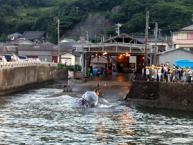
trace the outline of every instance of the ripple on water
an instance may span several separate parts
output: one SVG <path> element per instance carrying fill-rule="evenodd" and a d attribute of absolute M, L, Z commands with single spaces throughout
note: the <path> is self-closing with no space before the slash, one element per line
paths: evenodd
<path fill-rule="evenodd" d="M 160 113 L 149 111 L 143 111 L 136 109 L 132 109 L 124 105 L 120 100 L 115 103 L 108 103 L 112 100 L 105 100 L 105 104 L 101 104 L 96 108 L 77 108 L 76 103 L 78 98 L 71 96 L 63 95 L 61 89 L 56 89 L 44 88 L 26 92 L 5 98 L 3 102 L 0 106 L 0 144 L 19 144 L 23 143 L 30 144 L 72 144 L 76 145 L 85 144 L 131 144 L 129 143 L 138 144 L 189 144 L 193 143 L 193 120 L 190 114 L 184 117 L 173 115 L 165 115 L 164 113 Z"/>

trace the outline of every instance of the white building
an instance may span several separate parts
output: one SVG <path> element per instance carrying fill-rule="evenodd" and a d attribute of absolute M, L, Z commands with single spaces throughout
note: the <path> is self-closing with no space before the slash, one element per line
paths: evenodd
<path fill-rule="evenodd" d="M 180 31 L 176 32 L 174 32 L 172 37 L 173 43 L 174 48 L 193 48 L 193 25 L 190 25 L 190 26 L 182 28 Z"/>

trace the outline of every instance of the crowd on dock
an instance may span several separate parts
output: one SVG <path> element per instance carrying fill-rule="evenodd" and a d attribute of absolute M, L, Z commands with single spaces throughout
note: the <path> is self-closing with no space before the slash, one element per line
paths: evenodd
<path fill-rule="evenodd" d="M 147 81 L 151 81 L 174 82 L 186 82 L 191 83 L 193 80 L 193 70 L 189 67 L 181 67 L 173 65 L 174 66 L 169 66 L 168 64 L 165 64 L 156 66 L 155 65 L 149 66 L 144 67 L 142 71 L 142 77 Z"/>

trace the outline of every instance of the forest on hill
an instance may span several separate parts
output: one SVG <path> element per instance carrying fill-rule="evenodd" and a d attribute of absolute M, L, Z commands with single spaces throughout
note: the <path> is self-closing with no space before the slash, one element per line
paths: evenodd
<path fill-rule="evenodd" d="M 22 33 L 30 30 L 47 31 L 51 42 L 57 42 L 57 19 L 59 18 L 61 22 L 61 36 L 68 30 L 73 28 L 76 24 L 81 22 L 85 20 L 89 14 L 95 13 L 99 13 L 111 22 L 112 26 L 106 30 L 105 35 L 115 34 L 115 24 L 119 22 L 123 25 L 120 32 L 127 33 L 141 34 L 144 33 L 145 19 L 145 14 L 147 10 L 150 12 L 150 28 L 153 28 L 155 22 L 158 22 L 160 28 L 163 34 L 171 33 L 169 31 L 175 31 L 192 23 L 193 5 L 193 0 L 0 0 L 0 41 L 6 40 L 6 36 L 11 33 L 18 32 Z"/>

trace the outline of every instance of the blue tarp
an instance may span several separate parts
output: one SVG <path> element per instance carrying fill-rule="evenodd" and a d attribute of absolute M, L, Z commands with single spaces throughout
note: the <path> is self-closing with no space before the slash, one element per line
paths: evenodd
<path fill-rule="evenodd" d="M 191 67 L 192 70 L 193 68 L 193 60 L 177 60 L 176 62 L 176 66 L 178 66 L 182 68 L 184 67 L 187 68 Z"/>

